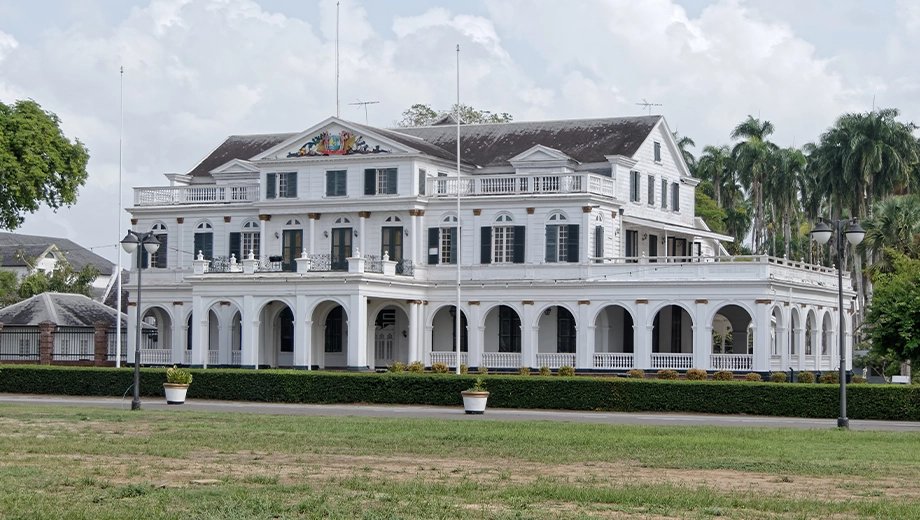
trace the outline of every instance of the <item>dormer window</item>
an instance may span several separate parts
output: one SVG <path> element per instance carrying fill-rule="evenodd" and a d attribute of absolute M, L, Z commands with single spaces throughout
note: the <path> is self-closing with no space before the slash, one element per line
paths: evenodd
<path fill-rule="evenodd" d="M 266 199 L 283 198 L 297 198 L 297 172 L 283 172 L 279 173 L 273 172 L 266 173 Z"/>

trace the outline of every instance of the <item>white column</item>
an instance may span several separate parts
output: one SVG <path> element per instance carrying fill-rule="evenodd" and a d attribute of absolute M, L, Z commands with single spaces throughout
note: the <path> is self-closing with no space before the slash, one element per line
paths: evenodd
<path fill-rule="evenodd" d="M 468 367 L 478 367 L 482 365 L 482 356 L 484 341 L 484 327 L 480 327 L 481 317 L 481 305 L 469 305 L 468 326 Z"/>
<path fill-rule="evenodd" d="M 258 364 L 258 353 L 260 321 L 255 309 L 255 301 L 254 297 L 250 295 L 245 295 L 243 301 L 243 308 L 241 312 L 241 322 L 240 322 L 242 341 L 241 342 L 241 366 L 253 368 L 257 368 Z"/>
<path fill-rule="evenodd" d="M 419 322 L 418 318 L 420 301 L 410 299 L 407 303 L 409 307 L 408 341 L 408 363 L 420 359 Z"/>
<path fill-rule="evenodd" d="M 310 254 L 315 254 L 315 220 L 312 215 L 310 215 L 308 225 L 308 240 L 307 249 Z"/>
<path fill-rule="evenodd" d="M 652 327 L 648 317 L 648 304 L 647 300 L 638 300 L 637 305 L 636 318 L 634 322 L 634 368 L 646 370 L 651 367 L 651 354 L 653 350 L 651 343 L 652 337 Z"/>
<path fill-rule="evenodd" d="M 175 302 L 173 306 L 173 314 L 171 322 L 171 359 L 173 364 L 181 364 L 185 363 L 184 358 L 184 354 L 186 347 L 187 337 L 186 333 L 187 331 L 186 322 L 184 314 L 184 307 L 181 302 Z"/>
<path fill-rule="evenodd" d="M 590 226 L 591 206 L 583 206 L 583 216 L 581 228 L 582 237 L 580 238 L 581 242 L 579 245 L 580 249 L 579 256 L 579 263 L 585 264 L 590 262 L 589 255 L 590 257 L 592 241 L 591 242 Z"/>
<path fill-rule="evenodd" d="M 301 368 L 309 370 L 312 364 L 312 322 L 309 318 L 308 307 L 309 307 L 308 300 L 306 295 L 296 295 L 295 306 L 294 312 L 295 316 L 293 364 L 294 368 Z"/>
<path fill-rule="evenodd" d="M 259 260 L 266 255 L 268 250 L 267 245 L 267 228 L 269 220 L 260 220 L 259 232 L 260 234 L 260 250 L 255 252 L 255 256 L 257 260 Z"/>
<path fill-rule="evenodd" d="M 540 263 L 541 259 L 539 255 L 542 251 L 545 251 L 545 245 L 538 246 L 544 242 L 539 237 L 546 237 L 541 225 L 538 229 L 534 222 L 535 219 L 533 211 L 534 208 L 527 208 L 526 234 L 528 235 L 528 242 L 525 246 L 526 250 L 525 255 L 528 259 L 527 261 L 532 264 Z"/>
<path fill-rule="evenodd" d="M 533 324 L 534 318 L 533 303 L 529 303 L 522 306 L 521 322 L 522 326 L 521 337 L 522 348 L 521 357 L 521 366 L 533 367 L 537 367 L 536 357 L 538 348 L 538 340 L 537 331 L 539 327 Z"/>
<path fill-rule="evenodd" d="M 754 330 L 754 346 L 752 370 L 759 372 L 767 372 L 770 368 L 771 344 L 770 340 L 771 326 L 771 322 L 770 311 L 772 302 L 768 303 L 755 303 Z"/>
<path fill-rule="evenodd" d="M 366 248 L 366 232 L 365 234 L 367 217 L 365 212 L 359 212 L 359 232 L 360 236 L 359 239 L 360 249 L 362 256 L 366 256 L 368 252 Z"/>
<path fill-rule="evenodd" d="M 208 322 L 209 314 L 208 309 L 204 307 L 204 302 L 202 296 L 193 296 L 193 320 L 192 320 L 193 332 L 192 358 L 191 363 L 194 366 L 199 366 L 206 367 L 209 347 L 209 331 Z"/>
<path fill-rule="evenodd" d="M 470 263 L 478 262 L 481 257 L 481 241 L 475 238 L 480 236 L 481 219 L 480 214 L 481 210 L 475 210 L 473 214 L 472 223 L 472 227 L 473 231 L 472 236 L 473 238 L 471 252 L 472 250 L 472 258 Z M 465 243 L 461 239 L 461 244 Z M 522 335 L 522 342 L 523 340 L 523 333 Z"/>
<path fill-rule="evenodd" d="M 350 305 L 348 310 L 347 363 L 349 370 L 369 370 L 367 351 L 367 297 L 360 293 L 351 295 L 350 300 Z"/>
<path fill-rule="evenodd" d="M 788 368 L 789 364 L 788 341 L 788 329 L 785 327 L 777 327 L 776 334 L 777 348 L 780 354 L 780 361 L 779 368 L 775 371 L 782 371 Z M 771 372 L 773 371 L 772 366 L 772 357 L 771 360 Z"/>
<path fill-rule="evenodd" d="M 576 355 L 575 368 L 594 368 L 593 357 L 595 328 L 593 324 L 589 323 L 590 304 L 580 304 L 578 311 L 579 315 L 577 324 Z"/>
<path fill-rule="evenodd" d="M 798 352 L 797 356 L 798 362 L 797 366 L 795 367 L 797 371 L 805 370 L 805 328 L 803 327 L 793 329 L 796 337 L 797 346 Z"/>
<path fill-rule="evenodd" d="M 168 263 L 170 260 L 168 251 L 166 252 L 167 258 L 167 265 L 171 265 L 175 265 L 177 269 L 181 269 L 183 267 L 182 262 L 184 255 L 183 251 L 185 247 L 183 240 L 184 240 L 183 226 L 184 218 L 177 218 L 177 242 L 178 246 L 175 255 L 175 262 L 172 264 Z"/>
<path fill-rule="evenodd" d="M 411 261 L 414 265 L 418 265 L 420 261 L 419 259 L 418 246 L 418 236 L 419 232 L 418 225 L 419 218 L 415 210 L 410 210 L 409 226 L 409 231 L 410 233 L 408 242 L 409 246 L 407 254 L 403 256 Z"/>
<path fill-rule="evenodd" d="M 218 364 L 227 366 L 230 362 L 231 356 L 230 352 L 232 347 L 231 342 L 231 327 L 232 327 L 229 302 L 221 302 L 219 308 L 220 315 L 219 318 L 218 343 Z"/>
<path fill-rule="evenodd" d="M 698 369 L 707 370 L 711 369 L 709 360 L 712 352 L 712 331 L 711 323 L 706 321 L 708 300 L 696 300 L 696 306 L 695 315 L 693 318 L 693 366 Z"/>

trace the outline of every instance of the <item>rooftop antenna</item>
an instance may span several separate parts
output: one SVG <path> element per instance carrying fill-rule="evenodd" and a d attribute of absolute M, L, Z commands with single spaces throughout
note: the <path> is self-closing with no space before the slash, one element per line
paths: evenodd
<path fill-rule="evenodd" d="M 340 2 L 337 0 L 336 7 L 336 29 L 335 52 L 335 71 L 336 93 L 336 117 L 340 119 L 340 109 L 339 86 L 339 8 Z"/>
<path fill-rule="evenodd" d="M 373 104 L 377 104 L 380 102 L 378 101 L 366 101 L 362 102 L 359 98 L 358 101 L 354 103 L 349 103 L 349 105 L 354 106 L 363 106 L 365 110 L 365 112 L 366 126 L 368 123 L 368 118 L 367 105 Z"/>
<path fill-rule="evenodd" d="M 647 109 L 648 111 L 648 115 L 651 115 L 651 107 L 654 106 L 662 106 L 661 104 L 657 103 L 653 103 L 647 102 L 645 98 L 642 99 L 644 100 L 640 103 L 636 103 L 636 105 L 640 105 Z"/>
<path fill-rule="evenodd" d="M 116 244 L 117 264 L 117 285 L 116 306 L 117 310 L 116 329 L 116 353 L 115 362 L 116 368 L 120 368 L 121 364 L 122 338 L 121 320 L 122 304 L 122 249 Z M 121 227 L 123 215 L 122 176 L 122 149 L 124 118 L 123 117 L 123 66 L 120 66 L 120 120 L 119 143 L 119 173 L 118 196 L 118 213 L 117 217 L 118 227 L 118 240 L 121 241 Z"/>

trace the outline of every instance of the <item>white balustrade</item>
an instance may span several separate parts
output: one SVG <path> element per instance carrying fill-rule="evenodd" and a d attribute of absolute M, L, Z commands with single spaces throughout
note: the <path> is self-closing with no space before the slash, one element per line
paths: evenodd
<path fill-rule="evenodd" d="M 816 361 L 816 357 L 813 355 L 806 355 L 805 357 L 804 366 L 799 368 L 801 370 L 817 370 Z"/>
<path fill-rule="evenodd" d="M 214 365 L 218 364 L 219 360 L 219 352 L 215 350 L 209 350 L 208 353 L 208 364 L 210 365 Z"/>
<path fill-rule="evenodd" d="M 831 363 L 831 356 L 827 355 L 822 355 L 820 358 L 820 370 L 825 371 L 825 370 L 829 370 L 832 368 Z"/>
<path fill-rule="evenodd" d="M 431 363 L 443 363 L 452 368 L 456 368 L 457 358 L 457 353 L 454 351 L 437 351 L 431 353 Z M 460 363 L 466 365 L 468 364 L 468 354 L 465 352 L 460 352 Z"/>
<path fill-rule="evenodd" d="M 634 366 L 634 355 L 630 353 L 594 353 L 594 368 L 609 369 L 632 369 Z"/>
<path fill-rule="evenodd" d="M 651 356 L 651 361 L 652 369 L 666 369 L 685 370 L 693 367 L 693 355 L 691 354 L 652 353 Z"/>
<path fill-rule="evenodd" d="M 250 185 L 195 186 L 151 187 L 141 187 L 135 188 L 135 206 L 141 206 L 223 203 L 232 202 L 251 202 L 259 199 L 259 186 L 254 184 Z"/>
<path fill-rule="evenodd" d="M 770 370 L 774 372 L 781 371 L 784 369 L 781 365 L 781 361 L 782 357 L 779 355 L 771 355 L 770 364 Z"/>
<path fill-rule="evenodd" d="M 751 371 L 753 360 L 753 355 L 741 354 L 714 354 L 710 356 L 710 369 L 715 370 L 744 371 Z"/>
<path fill-rule="evenodd" d="M 241 354 L 241 350 L 232 350 L 231 353 L 231 365 L 235 365 L 237 366 L 241 365 L 242 356 Z"/>
<path fill-rule="evenodd" d="M 140 349 L 140 361 L 141 365 L 168 365 L 172 364 L 171 355 L 171 349 Z"/>
<path fill-rule="evenodd" d="M 484 366 L 490 369 L 497 368 L 519 368 L 521 365 L 521 353 L 510 353 L 484 352 L 482 355 L 482 362 Z"/>
<path fill-rule="evenodd" d="M 575 353 L 538 353 L 536 356 L 536 362 L 538 367 L 546 366 L 552 369 L 557 369 L 562 366 L 566 366 L 575 367 Z"/>
<path fill-rule="evenodd" d="M 193 364 L 192 363 L 192 352 L 191 350 L 187 350 L 185 351 L 184 352 L 184 364 L 189 365 Z"/>
<path fill-rule="evenodd" d="M 610 196 L 614 195 L 614 182 L 612 178 L 592 174 L 578 173 L 538 175 L 483 175 L 470 178 L 461 178 L 458 183 L 457 178 L 431 178 L 427 180 L 426 193 L 433 197 L 449 197 L 456 196 L 459 184 L 461 195 L 472 196 L 532 194 L 547 193 L 551 194 L 566 193 L 591 193 Z"/>

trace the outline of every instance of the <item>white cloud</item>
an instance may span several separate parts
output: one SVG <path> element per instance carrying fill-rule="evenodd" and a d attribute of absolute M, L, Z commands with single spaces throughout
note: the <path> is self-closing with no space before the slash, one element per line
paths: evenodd
<path fill-rule="evenodd" d="M 0 31 L 0 61 L 2 61 L 5 55 L 13 51 L 18 47 L 18 42 L 13 36 L 2 31 Z"/>

